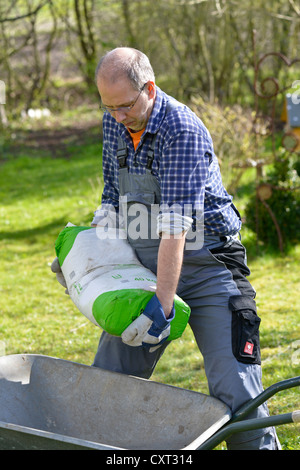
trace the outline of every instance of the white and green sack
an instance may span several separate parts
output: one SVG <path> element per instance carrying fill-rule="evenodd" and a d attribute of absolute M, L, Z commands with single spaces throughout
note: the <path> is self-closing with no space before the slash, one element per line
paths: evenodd
<path fill-rule="evenodd" d="M 146 305 L 156 291 L 156 276 L 139 262 L 134 251 L 123 234 L 118 230 L 119 238 L 116 238 L 116 229 L 108 229 L 104 237 L 100 236 L 97 228 L 77 226 L 69 224 L 60 232 L 55 244 L 56 253 L 66 282 L 70 297 L 79 310 L 83 314 L 93 323 L 112 335 L 121 336 L 122 332 L 142 313 Z M 173 340 L 181 336 L 187 324 L 190 313 L 190 307 L 180 298 L 175 295 L 175 317 L 171 323 L 171 331 L 168 340 Z M 110 230 L 113 230 L 110 237 Z"/>

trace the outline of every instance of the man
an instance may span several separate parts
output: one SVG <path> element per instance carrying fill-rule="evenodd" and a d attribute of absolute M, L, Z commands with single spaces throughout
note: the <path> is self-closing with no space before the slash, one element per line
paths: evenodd
<path fill-rule="evenodd" d="M 169 323 L 174 316 L 173 300 L 176 292 L 191 308 L 190 325 L 203 357 L 210 393 L 224 402 L 234 411 L 262 391 L 258 326 L 260 321 L 256 313 L 255 292 L 246 277 L 250 273 L 245 263 L 245 250 L 238 237 L 242 220 L 223 186 L 210 135 L 200 119 L 189 109 L 163 93 L 155 84 L 154 73 L 147 57 L 139 51 L 129 48 L 118 48 L 106 54 L 100 61 L 96 71 L 96 82 L 105 112 L 103 120 L 103 165 L 104 187 L 101 206 L 95 213 L 92 225 L 102 225 L 114 211 L 125 224 L 128 239 L 142 263 L 157 275 L 157 291 L 142 315 L 126 329 L 121 338 L 111 336 L 103 331 L 93 365 L 127 374 L 149 378 L 167 345 Z M 229 440 L 227 449 L 278 449 L 279 445 L 274 428 L 239 433 Z M 249 417 L 268 416 L 268 411 L 265 404 Z"/>

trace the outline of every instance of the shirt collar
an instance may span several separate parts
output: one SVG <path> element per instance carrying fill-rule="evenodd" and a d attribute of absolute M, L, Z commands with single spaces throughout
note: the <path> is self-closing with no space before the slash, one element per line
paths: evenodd
<path fill-rule="evenodd" d="M 146 128 L 146 132 L 148 132 L 152 134 L 156 134 L 158 131 L 165 115 L 166 109 L 166 105 L 167 101 L 166 100 L 165 95 L 160 88 L 156 86 L 156 97 L 153 109 L 147 124 Z"/>
<path fill-rule="evenodd" d="M 156 85 L 156 97 L 153 109 L 147 124 L 144 135 L 147 133 L 156 134 L 159 130 L 164 117 L 166 112 L 167 102 L 166 96 L 164 92 Z M 120 133 L 122 138 L 126 140 L 131 141 L 130 136 L 128 131 L 124 125 L 120 123 Z"/>

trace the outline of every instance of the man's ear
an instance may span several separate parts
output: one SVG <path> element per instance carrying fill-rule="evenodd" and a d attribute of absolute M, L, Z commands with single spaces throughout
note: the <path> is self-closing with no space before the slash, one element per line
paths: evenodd
<path fill-rule="evenodd" d="M 147 81 L 146 90 L 148 91 L 148 95 L 150 99 L 154 99 L 156 95 L 156 90 L 155 83 L 153 81 L 149 81 L 148 83 Z"/>

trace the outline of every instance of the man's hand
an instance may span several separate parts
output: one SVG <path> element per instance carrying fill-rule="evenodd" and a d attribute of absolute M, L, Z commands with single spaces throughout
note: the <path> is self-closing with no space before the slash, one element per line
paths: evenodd
<path fill-rule="evenodd" d="M 53 261 L 51 265 L 51 271 L 56 274 L 56 277 L 58 281 L 62 286 L 66 288 L 65 293 L 68 294 L 69 294 L 64 276 L 61 269 L 58 258 L 56 257 Z"/>
<path fill-rule="evenodd" d="M 141 346 L 143 339 L 147 332 L 150 328 L 153 322 L 148 317 L 142 314 L 137 318 L 126 328 L 122 334 L 122 342 L 131 346 Z"/>
<path fill-rule="evenodd" d="M 181 237 L 176 238 L 172 236 L 166 237 L 162 237 L 158 254 L 157 285 L 156 293 L 148 303 L 143 313 L 126 328 L 122 335 L 122 341 L 126 344 L 133 346 L 146 346 L 151 352 L 158 348 L 168 337 L 170 333 L 170 323 L 175 316 L 174 302 L 174 298 L 182 264 L 185 236 L 184 232 Z"/>
<path fill-rule="evenodd" d="M 122 342 L 131 346 L 140 346 L 142 345 L 150 350 L 150 353 L 159 347 L 166 340 L 170 334 L 170 323 L 175 316 L 175 312 L 174 305 L 168 318 L 166 318 L 161 304 L 156 295 L 155 294 L 145 307 L 144 312 L 126 328 L 122 334 Z"/>

